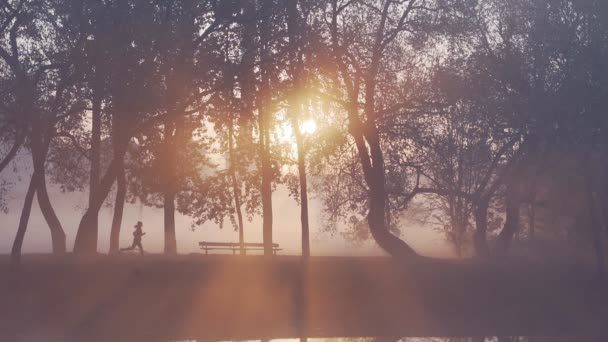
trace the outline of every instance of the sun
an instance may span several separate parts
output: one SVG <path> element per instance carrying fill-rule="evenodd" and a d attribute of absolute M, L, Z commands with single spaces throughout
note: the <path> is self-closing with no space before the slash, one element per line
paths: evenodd
<path fill-rule="evenodd" d="M 301 126 L 301 132 L 306 135 L 310 135 L 312 134 L 316 131 L 317 127 L 315 122 L 313 119 L 309 119 L 305 121 L 304 121 Z"/>

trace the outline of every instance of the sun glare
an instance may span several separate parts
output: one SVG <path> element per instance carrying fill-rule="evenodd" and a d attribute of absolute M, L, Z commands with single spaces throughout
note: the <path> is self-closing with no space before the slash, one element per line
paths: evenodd
<path fill-rule="evenodd" d="M 317 127 L 315 121 L 311 119 L 304 121 L 301 126 L 301 130 L 303 134 L 307 134 L 308 135 L 312 134 L 316 131 Z"/>

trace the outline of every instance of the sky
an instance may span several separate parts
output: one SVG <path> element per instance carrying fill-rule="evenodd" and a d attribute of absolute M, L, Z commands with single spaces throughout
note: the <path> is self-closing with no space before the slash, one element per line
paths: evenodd
<path fill-rule="evenodd" d="M 283 250 L 278 254 L 291 255 L 300 255 L 301 249 L 300 208 L 284 187 L 280 187 L 273 194 L 273 239 Z M 323 231 L 320 219 L 321 210 L 319 202 L 312 196 L 310 203 L 311 255 L 338 255 L 342 256 L 373 255 L 387 255 L 372 241 L 360 244 L 355 244 L 343 238 L 340 233 L 332 235 Z M 163 214 L 162 209 L 143 207 L 138 204 L 126 204 L 124 212 L 120 237 L 120 247 L 126 247 L 131 245 L 133 225 L 138 221 L 143 221 L 143 229 L 146 233 L 143 239 L 143 245 L 146 252 L 159 253 L 163 251 Z M 17 173 L 9 167 L 5 169 L 0 178 L 13 183 L 8 195 L 9 210 L 7 214 L 1 212 L 0 254 L 9 254 L 15 236 L 24 199 L 32 168 L 20 166 Z M 238 242 L 238 234 L 227 221 L 221 230 L 215 223 L 206 223 L 192 229 L 190 218 L 177 214 L 176 219 L 176 233 L 178 252 L 184 254 L 201 252 L 198 245 L 199 241 L 228 242 Z M 64 193 L 56 186 L 49 183 L 49 193 L 53 206 L 66 234 L 68 250 L 72 250 L 78 224 L 87 205 L 89 195 L 85 192 Z M 451 250 L 441 234 L 428 227 L 406 222 L 402 228 L 402 238 L 421 254 L 441 257 L 452 256 Z M 23 246 L 23 253 L 45 253 L 51 251 L 50 232 L 35 200 Z M 98 251 L 104 253 L 108 252 L 110 229 L 113 210 L 111 206 L 102 208 L 99 217 L 99 228 Z M 262 242 L 262 219 L 256 216 L 251 222 L 245 221 L 245 242 Z M 114 191 L 109 196 L 113 199 Z"/>

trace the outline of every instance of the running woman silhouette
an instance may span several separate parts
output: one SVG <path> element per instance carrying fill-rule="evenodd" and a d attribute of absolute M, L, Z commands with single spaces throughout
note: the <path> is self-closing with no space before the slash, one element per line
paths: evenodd
<path fill-rule="evenodd" d="M 141 241 L 143 235 L 146 233 L 142 231 L 143 222 L 139 221 L 138 221 L 136 225 L 134 227 L 135 229 L 133 233 L 133 242 L 131 246 L 130 247 L 122 248 L 121 247 L 120 252 L 134 250 L 137 246 L 139 249 L 141 254 L 143 255 L 144 253 L 143 247 Z"/>

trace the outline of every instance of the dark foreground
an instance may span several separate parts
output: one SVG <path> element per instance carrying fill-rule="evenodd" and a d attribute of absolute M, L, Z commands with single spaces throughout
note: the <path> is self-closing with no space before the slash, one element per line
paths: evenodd
<path fill-rule="evenodd" d="M 405 264 L 386 258 L 358 258 L 314 257 L 304 266 L 297 257 L 279 256 L 266 261 L 263 257 L 201 256 L 164 257 L 131 255 L 118 257 L 99 256 L 82 260 L 71 257 L 25 256 L 21 272 L 17 276 L 9 274 L 7 257 L 0 257 L 0 341 L 24 340 L 33 341 L 161 341 L 190 339 L 221 340 L 343 336 L 576 336 L 600 340 L 608 334 L 608 288 L 595 280 L 591 271 L 580 267 L 557 265 L 531 265 L 518 262 L 486 264 L 428 260 Z"/>

